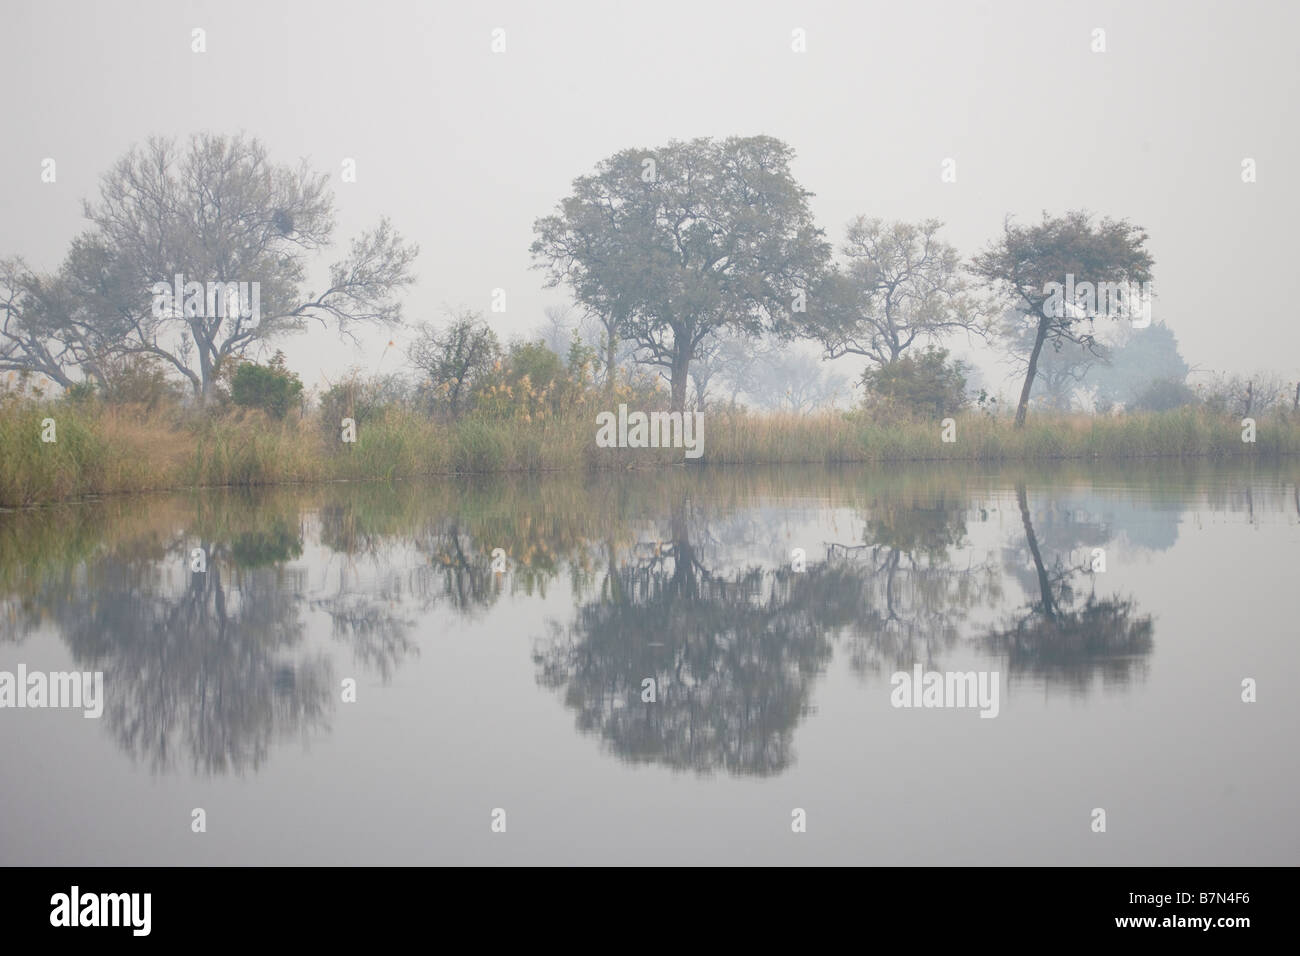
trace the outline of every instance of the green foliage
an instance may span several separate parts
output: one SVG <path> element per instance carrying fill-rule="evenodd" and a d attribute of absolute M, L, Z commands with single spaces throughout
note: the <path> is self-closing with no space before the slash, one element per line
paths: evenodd
<path fill-rule="evenodd" d="M 1074 211 L 1055 218 L 1044 212 L 1040 222 L 1025 227 L 1007 220 L 1002 235 L 972 260 L 970 271 L 993 290 L 1006 296 L 1013 309 L 1033 318 L 1036 325 L 1020 401 L 1017 408 L 1016 425 L 1023 426 L 1038 366 L 1031 353 L 1036 349 L 1070 343 L 1089 347 L 1094 341 L 1088 312 L 1076 304 L 1055 301 L 1068 276 L 1076 283 L 1138 283 L 1150 281 L 1154 261 L 1146 247 L 1147 232 L 1128 221 L 1105 218 L 1097 221 L 1086 211 Z"/>
<path fill-rule="evenodd" d="M 563 381 L 565 374 L 565 367 L 559 356 L 540 341 L 515 343 L 511 348 L 508 356 L 507 379 L 511 384 L 517 384 L 527 378 L 533 387 L 545 389 Z"/>
<path fill-rule="evenodd" d="M 958 412 L 966 404 L 965 389 L 965 365 L 962 361 L 948 362 L 948 353 L 945 349 L 930 347 L 919 354 L 906 356 L 882 366 L 869 368 L 864 374 L 862 381 L 867 393 L 866 400 L 869 408 L 888 414 L 937 418 Z"/>
<path fill-rule="evenodd" d="M 633 342 L 671 376 L 673 408 L 683 408 L 694 347 L 707 336 L 728 327 L 751 335 L 766 327 L 790 327 L 795 292 L 805 292 L 829 258 L 830 248 L 813 218 L 806 191 L 796 182 L 790 169 L 795 152 L 782 141 L 766 136 L 672 141 L 656 149 L 628 148 L 602 161 L 593 173 L 574 180 L 572 192 L 552 214 L 536 221 L 532 254 L 549 274 L 551 284 L 568 284 L 581 305 L 609 319 L 617 338 Z"/>
<path fill-rule="evenodd" d="M 576 327 L 571 331 L 571 338 L 567 360 L 567 372 L 570 382 L 581 390 L 594 384 L 594 371 L 600 360 L 596 349 L 584 343 Z"/>
<path fill-rule="evenodd" d="M 243 568 L 255 568 L 273 566 L 300 557 L 303 551 L 300 530 L 296 525 L 291 525 L 283 515 L 276 515 L 268 528 L 238 533 L 231 542 L 231 556 L 235 566 Z"/>
<path fill-rule="evenodd" d="M 337 438 L 342 418 L 351 418 L 358 426 L 382 418 L 389 406 L 403 406 L 410 398 L 410 388 L 399 376 L 393 375 L 364 378 L 355 369 L 346 381 L 333 385 L 319 398 L 319 425 L 324 433 Z"/>
<path fill-rule="evenodd" d="M 287 369 L 283 352 L 277 350 L 271 362 L 265 366 L 249 362 L 241 363 L 235 370 L 231 385 L 231 399 L 237 406 L 261 409 L 274 418 L 282 419 L 299 399 L 303 390 L 303 385 L 297 374 Z"/>
<path fill-rule="evenodd" d="M 74 383 L 66 388 L 65 393 L 65 397 L 71 402 L 79 404 L 85 404 L 93 400 L 96 392 L 94 383 L 90 381 L 82 381 Z"/>

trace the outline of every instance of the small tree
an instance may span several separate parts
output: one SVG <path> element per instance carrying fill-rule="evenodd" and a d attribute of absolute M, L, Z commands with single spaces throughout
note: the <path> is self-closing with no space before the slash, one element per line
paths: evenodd
<path fill-rule="evenodd" d="M 883 366 L 868 368 L 862 379 L 868 408 L 883 412 L 937 418 L 961 410 L 965 405 L 966 365 L 960 361 L 948 362 L 948 351 L 941 348 L 929 347 L 920 353 L 907 355 Z"/>
<path fill-rule="evenodd" d="M 955 248 L 937 238 L 942 223 L 933 219 L 917 223 L 891 222 L 860 216 L 849 225 L 840 263 L 821 277 L 810 300 L 806 319 L 800 323 L 802 332 L 820 342 L 828 359 L 850 354 L 862 356 L 878 366 L 895 361 L 913 344 L 936 344 L 943 336 L 960 331 L 986 336 L 987 323 L 962 274 L 961 260 Z"/>
<path fill-rule="evenodd" d="M 298 375 L 286 368 L 284 352 L 277 350 L 270 363 L 265 366 L 250 362 L 241 363 L 235 370 L 231 384 L 231 399 L 237 406 L 261 409 L 274 418 L 282 419 L 299 399 L 303 390 L 303 385 Z"/>
<path fill-rule="evenodd" d="M 433 408 L 442 410 L 457 419 L 469 408 L 476 393 L 492 375 L 501 358 L 499 339 L 479 314 L 465 310 L 450 315 L 451 321 L 444 329 L 424 324 L 407 353 L 409 361 L 422 375 L 421 390 Z"/>

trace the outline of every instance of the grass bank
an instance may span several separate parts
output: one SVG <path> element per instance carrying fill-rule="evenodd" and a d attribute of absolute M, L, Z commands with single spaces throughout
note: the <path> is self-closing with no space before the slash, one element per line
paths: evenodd
<path fill-rule="evenodd" d="M 339 433 L 310 420 L 274 421 L 254 412 L 207 418 L 110 406 L 8 401 L 0 403 L 0 507 L 18 507 L 91 495 L 215 486 L 240 487 L 322 481 L 394 479 L 457 474 L 527 473 L 624 469 L 681 463 L 681 450 L 596 448 L 594 415 L 585 412 L 543 421 L 472 419 L 443 424 L 398 407 L 358 425 L 355 443 L 344 443 Z M 954 442 L 943 442 L 938 422 L 875 422 L 859 413 L 761 414 L 725 411 L 705 414 L 703 455 L 691 465 L 961 461 L 989 463 L 1162 458 L 1265 458 L 1300 454 L 1300 416 L 1285 414 L 1258 420 L 1255 443 L 1243 443 L 1240 420 L 1186 408 L 1177 411 L 1106 418 L 1075 416 L 1033 418 L 1025 429 L 977 413 L 956 417 Z"/>

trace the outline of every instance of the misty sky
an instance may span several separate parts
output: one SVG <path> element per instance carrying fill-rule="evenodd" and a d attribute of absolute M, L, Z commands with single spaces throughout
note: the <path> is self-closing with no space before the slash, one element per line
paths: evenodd
<path fill-rule="evenodd" d="M 479 3 L 334 2 L 104 3 L 0 0 L 0 40 L 8 90 L 0 168 L 0 256 L 20 254 L 37 270 L 55 270 L 82 221 L 80 208 L 112 161 L 150 135 L 245 131 L 263 139 L 277 161 L 307 159 L 334 179 L 339 245 L 386 214 L 421 247 L 416 284 L 405 296 L 407 321 L 442 318 L 443 305 L 488 310 L 492 288 L 506 289 L 508 312 L 489 316 L 503 339 L 537 327 L 547 304 L 569 301 L 531 268 L 532 223 L 567 193 L 570 181 L 619 148 L 658 146 L 675 137 L 770 134 L 796 148 L 795 175 L 814 194 L 812 209 L 837 246 L 851 216 L 945 220 L 944 237 L 968 257 L 998 233 L 1006 213 L 1025 219 L 1081 207 L 1145 226 L 1156 262 L 1153 318 L 1171 325 L 1189 362 L 1196 368 L 1300 374 L 1300 326 L 1289 303 L 1297 201 L 1297 4 L 958 2 L 923 3 L 609 2 Z M 383 332 L 368 336 L 363 351 L 318 330 L 280 343 L 309 386 L 354 364 L 394 372 L 403 362 Z M 1242 158 L 1257 160 L 1258 182 L 1241 183 Z M 57 161 L 57 184 L 39 181 L 44 157 Z M 339 181 L 344 157 L 357 160 L 357 183 Z M 490 52 L 491 30 L 506 29 L 507 52 Z M 807 53 L 791 52 L 791 30 L 807 30 Z M 206 29 L 207 53 L 190 52 L 194 27 Z M 957 183 L 940 182 L 941 161 L 957 161 Z M 1092 30 L 1104 28 L 1107 52 L 1091 52 Z M 315 288 L 330 258 L 319 260 Z"/>

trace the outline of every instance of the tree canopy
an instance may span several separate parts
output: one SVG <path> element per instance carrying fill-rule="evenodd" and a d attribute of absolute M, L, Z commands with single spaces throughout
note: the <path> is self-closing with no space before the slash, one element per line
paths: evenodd
<path fill-rule="evenodd" d="M 690 363 L 707 337 L 727 327 L 751 333 L 786 330 L 804 306 L 808 289 L 829 258 L 829 248 L 809 209 L 807 193 L 789 172 L 794 150 L 771 136 L 673 141 L 658 149 L 626 149 L 602 161 L 593 173 L 574 180 L 572 194 L 550 215 L 537 220 L 532 253 L 553 284 L 567 283 L 583 306 L 612 319 L 619 334 L 636 342 L 639 361 L 659 367 L 670 381 L 673 409 L 684 408 Z"/>

